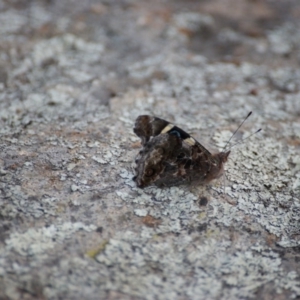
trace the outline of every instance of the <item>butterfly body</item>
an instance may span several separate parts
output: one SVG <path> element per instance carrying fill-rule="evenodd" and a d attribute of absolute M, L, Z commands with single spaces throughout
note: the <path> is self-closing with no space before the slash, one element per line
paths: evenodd
<path fill-rule="evenodd" d="M 136 119 L 134 131 L 141 139 L 143 148 L 139 153 L 136 159 L 136 174 L 134 180 L 139 188 L 143 188 L 150 185 L 155 185 L 160 187 L 184 184 L 204 184 L 219 177 L 223 171 L 223 164 L 227 161 L 230 151 L 212 154 L 197 141 L 182 129 L 162 119 L 146 115 L 141 115 Z"/>

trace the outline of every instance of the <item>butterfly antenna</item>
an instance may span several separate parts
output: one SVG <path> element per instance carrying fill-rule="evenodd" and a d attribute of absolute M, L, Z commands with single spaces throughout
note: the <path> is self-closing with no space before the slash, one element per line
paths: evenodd
<path fill-rule="evenodd" d="M 253 133 L 243 139 L 236 143 L 232 145 L 229 149 L 231 149 L 235 146 L 250 138 L 252 136 L 256 134 L 262 130 L 261 128 L 259 129 Z"/>
<path fill-rule="evenodd" d="M 230 138 L 227 142 L 223 148 L 222 152 L 224 152 L 227 146 L 230 142 L 231 140 L 238 131 L 240 128 L 244 123 L 250 116 L 252 113 L 252 111 L 250 111 L 243 121 L 241 123 L 237 128 Z"/>

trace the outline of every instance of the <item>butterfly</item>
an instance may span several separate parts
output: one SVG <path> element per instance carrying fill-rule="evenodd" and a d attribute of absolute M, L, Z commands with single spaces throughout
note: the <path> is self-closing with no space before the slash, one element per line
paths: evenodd
<path fill-rule="evenodd" d="M 173 186 L 183 184 L 205 184 L 221 176 L 223 172 L 224 164 L 227 162 L 230 151 L 224 151 L 214 154 L 210 153 L 207 149 L 185 131 L 165 120 L 160 118 L 147 115 L 141 115 L 135 120 L 134 132 L 141 140 L 142 148 L 136 158 L 136 174 L 133 179 L 138 187 L 143 188 L 151 185 L 155 185 L 161 187 Z"/>

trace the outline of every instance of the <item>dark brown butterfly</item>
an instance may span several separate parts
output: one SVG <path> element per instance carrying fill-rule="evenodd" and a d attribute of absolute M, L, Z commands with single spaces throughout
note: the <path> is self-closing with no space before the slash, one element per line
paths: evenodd
<path fill-rule="evenodd" d="M 196 140 L 180 128 L 162 119 L 146 115 L 141 115 L 136 120 L 134 130 L 135 134 L 141 138 L 143 148 L 139 153 L 136 159 L 136 174 L 133 179 L 136 183 L 138 187 L 143 188 L 150 185 L 155 185 L 160 187 L 194 183 L 197 184 L 205 184 L 218 177 L 222 174 L 224 165 L 227 161 L 230 151 L 223 151 L 216 154 L 212 154 Z"/>

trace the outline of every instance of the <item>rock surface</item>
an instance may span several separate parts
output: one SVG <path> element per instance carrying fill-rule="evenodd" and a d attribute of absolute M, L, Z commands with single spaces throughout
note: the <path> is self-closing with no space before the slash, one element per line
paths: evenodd
<path fill-rule="evenodd" d="M 0 1 L 0 216 L 0 299 L 300 299 L 300 68 L 300 7 L 298 1 L 249 1 L 243 0 L 177 1 L 104 1 L 45 1 Z M 157 115 L 179 125 L 211 150 L 221 149 L 250 110 L 253 114 L 236 135 L 233 145 L 259 128 L 263 131 L 233 148 L 226 166 L 226 177 L 203 187 L 181 186 L 163 189 L 149 187 L 143 190 L 136 188 L 132 180 L 135 154 L 139 151 L 139 141 L 132 131 L 135 118 L 141 114 Z"/>

